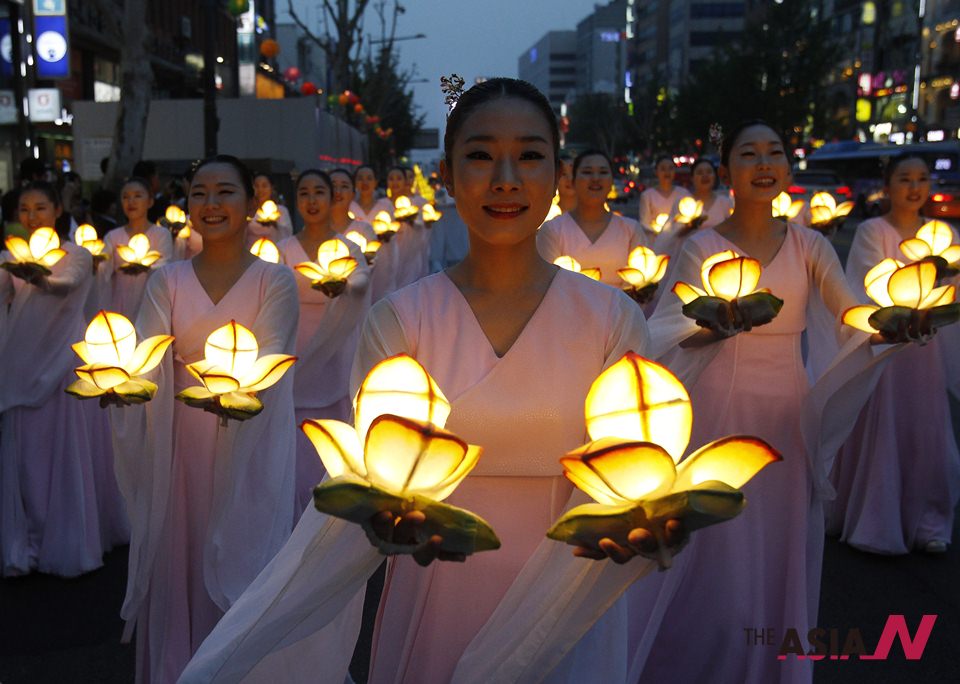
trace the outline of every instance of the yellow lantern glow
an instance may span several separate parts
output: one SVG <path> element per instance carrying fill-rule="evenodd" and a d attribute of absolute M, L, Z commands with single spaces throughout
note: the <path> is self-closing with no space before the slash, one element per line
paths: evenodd
<path fill-rule="evenodd" d="M 388 243 L 399 230 L 400 226 L 399 222 L 394 221 L 390 214 L 384 210 L 375 215 L 372 226 L 379 239 L 384 243 Z"/>
<path fill-rule="evenodd" d="M 696 230 L 703 222 L 707 218 L 703 214 L 703 202 L 692 197 L 683 197 L 678 204 L 678 213 L 674 220 L 678 224 L 686 227 L 692 230 Z"/>
<path fill-rule="evenodd" d="M 281 216 L 278 205 L 273 200 L 266 200 L 256 212 L 255 219 L 258 223 L 265 225 L 270 225 L 274 224 L 279 220 Z"/>
<path fill-rule="evenodd" d="M 381 245 L 380 241 L 374 240 L 368 241 L 365 236 L 357 231 L 350 231 L 345 234 L 345 238 L 349 240 L 358 246 L 364 254 L 368 264 L 372 264 L 375 256 Z"/>
<path fill-rule="evenodd" d="M 228 417 L 244 421 L 262 412 L 263 404 L 255 394 L 276 384 L 296 360 L 295 356 L 284 354 L 271 354 L 260 356 L 258 343 L 252 331 L 232 320 L 228 324 L 213 331 L 205 341 L 205 359 L 186 365 L 187 370 L 201 382 L 203 386 L 188 387 L 175 397 L 190 406 L 200 408 L 219 415 L 224 426 Z"/>
<path fill-rule="evenodd" d="M 316 449 L 330 477 L 313 491 L 315 505 L 320 511 L 362 524 L 381 511 L 390 511 L 396 515 L 412 510 L 421 510 L 428 516 L 422 532 L 424 541 L 442 528 L 443 550 L 466 553 L 499 548 L 499 540 L 486 522 L 466 511 L 439 503 L 451 494 L 477 463 L 481 453 L 481 447 L 469 444 L 443 428 L 450 406 L 432 378 L 422 366 L 409 356 L 403 354 L 383 360 L 371 370 L 362 384 L 356 402 L 356 427 L 334 420 L 306 420 L 301 427 Z M 393 552 L 410 552 L 410 549 L 392 548 Z"/>
<path fill-rule="evenodd" d="M 566 270 L 581 274 L 599 282 L 602 276 L 600 268 L 583 268 L 575 258 L 567 255 L 561 255 L 555 259 L 553 263 Z"/>
<path fill-rule="evenodd" d="M 99 238 L 95 228 L 89 224 L 81 224 L 77 229 L 74 238 L 75 242 L 91 253 L 93 260 L 93 267 L 95 273 L 100 264 L 109 257 L 104 253 L 105 245 Z"/>
<path fill-rule="evenodd" d="M 157 385 L 139 376 L 153 370 L 159 363 L 174 337 L 167 335 L 160 335 L 147 338 L 137 345 L 134 327 L 127 318 L 119 314 L 101 310 L 91 321 L 86 330 L 83 341 L 75 343 L 72 347 L 85 364 L 74 369 L 79 379 L 66 388 L 66 392 L 82 399 L 100 397 L 102 407 L 109 404 L 124 405 L 149 401 L 156 393 Z"/>
<path fill-rule="evenodd" d="M 152 249 L 149 239 L 146 234 L 140 233 L 131 237 L 127 245 L 117 245 L 117 254 L 125 263 L 119 266 L 119 270 L 132 274 L 139 274 L 147 271 L 163 256 L 160 252 Z"/>
<path fill-rule="evenodd" d="M 665 213 L 662 213 L 657 215 L 651 227 L 652 232 L 658 234 L 662 232 L 666 226 L 669 220 L 669 215 Z"/>
<path fill-rule="evenodd" d="M 395 201 L 394 218 L 398 221 L 412 222 L 420 210 L 417 206 L 413 204 L 409 198 L 405 196 L 401 196 Z"/>
<path fill-rule="evenodd" d="M 923 225 L 917 232 L 914 238 L 907 239 L 900 243 L 901 252 L 909 259 L 913 261 L 919 261 L 925 259 L 937 258 L 941 259 L 946 267 L 956 269 L 960 263 L 960 245 L 954 244 L 954 233 L 950 226 L 942 221 L 932 220 Z"/>
<path fill-rule="evenodd" d="M 633 249 L 628 256 L 628 266 L 617 271 L 618 275 L 628 286 L 625 291 L 633 298 L 642 304 L 648 301 L 655 291 L 658 284 L 662 279 L 666 271 L 670 256 L 656 254 L 650 249 L 641 245 Z"/>
<path fill-rule="evenodd" d="M 260 238 L 253 243 L 250 249 L 251 253 L 265 261 L 276 264 L 280 262 L 280 254 L 278 248 L 272 241 L 267 238 Z"/>
<path fill-rule="evenodd" d="M 555 218 L 563 213 L 559 205 L 560 198 L 559 196 L 559 192 L 556 192 L 548 212 L 541 225 Z"/>
<path fill-rule="evenodd" d="M 348 217 L 351 221 L 356 220 L 356 216 L 352 211 L 348 210 L 347 215 Z"/>
<path fill-rule="evenodd" d="M 443 214 L 435 209 L 433 205 L 427 204 L 422 207 L 422 217 L 426 226 L 429 227 L 441 218 Z"/>
<path fill-rule="evenodd" d="M 880 333 L 892 341 L 900 341 L 906 330 L 920 331 L 927 327 L 931 332 L 937 328 L 956 322 L 960 317 L 960 303 L 955 302 L 955 286 L 951 284 L 937 287 L 937 265 L 930 261 L 922 261 L 907 265 L 888 257 L 868 271 L 864 279 L 866 293 L 877 305 L 862 305 L 851 308 L 844 312 L 842 319 L 845 324 L 867 333 Z"/>
<path fill-rule="evenodd" d="M 813 195 L 810 204 L 811 227 L 822 232 L 828 232 L 838 227 L 855 206 L 853 201 L 845 201 L 838 205 L 830 192 L 818 192 Z"/>
<path fill-rule="evenodd" d="M 4 262 L 0 265 L 14 275 L 25 280 L 30 280 L 42 275 L 51 275 L 51 269 L 66 253 L 60 246 L 59 236 L 53 228 L 42 227 L 33 231 L 28 241 L 18 236 L 8 236 L 5 241 L 5 245 L 12 259 Z"/>
<path fill-rule="evenodd" d="M 322 243 L 318 249 L 317 262 L 302 262 L 294 267 L 296 271 L 310 280 L 312 288 L 323 292 L 331 297 L 336 297 L 344 291 L 347 283 L 347 279 L 357 266 L 357 261 L 352 257 L 346 244 L 337 238 L 333 238 Z"/>
<path fill-rule="evenodd" d="M 772 213 L 773 217 L 778 218 L 793 219 L 797 217 L 804 208 L 804 202 L 801 200 L 794 200 L 785 192 L 781 192 L 774 200 L 772 204 Z"/>
<path fill-rule="evenodd" d="M 670 560 L 659 531 L 666 520 L 680 518 L 689 531 L 735 517 L 745 503 L 740 488 L 767 464 L 783 459 L 771 446 L 754 437 L 726 437 L 701 448 L 680 462 L 688 445 L 692 423 L 692 407 L 684 386 L 668 369 L 629 351 L 622 359 L 602 373 L 593 384 L 585 404 L 586 423 L 591 442 L 561 457 L 565 477 L 597 502 L 576 507 L 562 516 L 547 534 L 553 539 L 596 548 L 601 538 L 610 538 L 623 545 L 630 530 L 642 526 L 658 537 L 661 566 L 669 568 Z"/>
<path fill-rule="evenodd" d="M 165 219 L 168 225 L 172 229 L 179 228 L 186 224 L 187 219 L 186 212 L 178 206 L 173 204 L 168 206 L 165 212 Z"/>

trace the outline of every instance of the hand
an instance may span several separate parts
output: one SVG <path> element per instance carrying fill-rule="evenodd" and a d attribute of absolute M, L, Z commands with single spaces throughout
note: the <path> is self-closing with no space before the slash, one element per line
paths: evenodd
<path fill-rule="evenodd" d="M 661 570 L 668 569 L 672 563 L 672 556 L 679 552 L 687 542 L 689 538 L 682 521 L 678 519 L 671 519 L 666 521 L 662 529 L 653 531 L 643 528 L 634 528 L 627 534 L 627 546 L 623 546 L 608 538 L 601 539 L 597 548 L 579 546 L 574 549 L 573 554 L 578 557 L 600 560 L 609 559 L 618 564 L 624 564 L 637 555 L 657 560 Z"/>
<path fill-rule="evenodd" d="M 386 555 L 412 555 L 414 560 L 421 566 L 427 566 L 435 560 L 458 562 L 464 562 L 467 556 L 462 553 L 454 553 L 441 550 L 443 537 L 435 534 L 426 539 L 422 527 L 427 519 L 423 512 L 414 510 L 397 517 L 393 512 L 383 511 L 373 516 L 362 526 L 370 542 Z"/>

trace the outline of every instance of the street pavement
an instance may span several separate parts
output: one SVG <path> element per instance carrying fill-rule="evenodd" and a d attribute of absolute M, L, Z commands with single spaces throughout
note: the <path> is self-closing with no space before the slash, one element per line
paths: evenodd
<path fill-rule="evenodd" d="M 960 658 L 956 657 L 960 636 L 960 554 L 956 531 L 949 552 L 938 556 L 921 554 L 893 557 L 868 555 L 830 538 L 826 541 L 819 626 L 825 629 L 836 629 L 841 645 L 851 630 L 859 629 L 867 652 L 873 652 L 889 615 L 903 614 L 912 636 L 924 614 L 938 616 L 921 659 L 908 661 L 897 641 L 886 660 L 822 660 L 815 668 L 816 684 L 883 684 L 887 682 L 960 682 Z M 122 622 L 119 617 L 126 574 L 126 547 L 107 555 L 104 568 L 71 581 L 37 574 L 22 578 L 0 580 L 0 684 L 121 684 L 133 681 L 134 653 L 132 645 L 121 645 Z M 365 633 L 351 670 L 358 683 L 365 682 L 374 601 L 367 601 Z M 836 239 L 838 250 L 844 257 L 853 230 L 845 229 Z M 960 406 L 954 403 L 954 430 L 960 435 Z"/>

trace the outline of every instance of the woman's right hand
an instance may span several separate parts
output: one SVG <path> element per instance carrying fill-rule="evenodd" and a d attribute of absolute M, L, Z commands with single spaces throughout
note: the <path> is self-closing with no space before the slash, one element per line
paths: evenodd
<path fill-rule="evenodd" d="M 427 519 L 423 512 L 414 510 L 399 516 L 390 511 L 382 511 L 372 517 L 362 526 L 367 535 L 369 541 L 385 555 L 411 555 L 420 566 L 427 566 L 435 560 L 458 562 L 464 562 L 467 556 L 462 553 L 454 553 L 442 550 L 443 537 L 435 534 L 425 539 L 422 528 Z"/>

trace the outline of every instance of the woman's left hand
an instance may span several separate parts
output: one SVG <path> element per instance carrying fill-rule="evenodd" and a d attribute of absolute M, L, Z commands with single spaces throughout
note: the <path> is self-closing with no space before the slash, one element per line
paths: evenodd
<path fill-rule="evenodd" d="M 656 535 L 646 528 L 635 528 L 628 533 L 626 545 L 620 545 L 608 537 L 600 540 L 597 548 L 578 546 L 573 550 L 574 556 L 596 560 L 609 559 L 618 564 L 625 564 L 637 555 L 658 561 L 661 569 L 670 568 L 670 559 L 680 551 L 690 538 L 680 519 L 671 519 L 666 521 L 660 534 Z M 662 545 L 658 540 L 658 536 L 662 541 Z"/>

